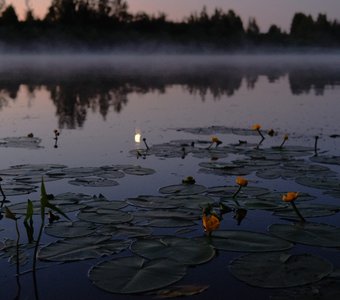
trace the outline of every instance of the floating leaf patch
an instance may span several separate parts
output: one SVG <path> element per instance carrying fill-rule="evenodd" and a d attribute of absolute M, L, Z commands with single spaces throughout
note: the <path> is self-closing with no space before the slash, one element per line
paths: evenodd
<path fill-rule="evenodd" d="M 63 238 L 69 238 L 85 236 L 89 235 L 95 232 L 95 228 L 92 223 L 85 222 L 81 222 L 77 221 L 78 222 L 55 222 L 45 227 L 45 233 L 52 236 Z"/>
<path fill-rule="evenodd" d="M 270 236 L 262 233 L 246 231 L 227 230 L 225 231 L 220 230 L 212 233 L 211 240 L 211 244 L 216 248 L 220 250 L 231 251 L 252 252 L 256 252 L 279 251 L 286 250 L 292 248 L 292 244 L 281 239 Z"/>
<path fill-rule="evenodd" d="M 89 277 L 93 284 L 102 289 L 108 292 L 114 293 L 127 294 L 147 292 L 165 287 L 182 279 L 186 273 L 186 267 L 174 261 L 166 259 L 161 259 L 149 261 L 142 258 L 132 256 L 134 257 L 126 257 L 101 263 L 93 267 L 89 272 Z"/>
<path fill-rule="evenodd" d="M 106 255 L 110 255 L 114 253 L 118 253 L 125 249 L 130 245 L 130 241 L 112 241 L 109 237 L 97 236 L 91 236 L 87 237 L 80 237 L 69 239 L 60 240 L 41 248 L 38 254 L 39 259 L 43 260 L 64 262 L 71 261 L 75 261 L 96 258 Z"/>
<path fill-rule="evenodd" d="M 78 178 L 73 179 L 75 180 L 70 180 L 68 183 L 73 185 L 89 187 L 107 187 L 114 186 L 118 185 L 118 182 L 114 180 L 110 179 L 103 178 L 99 177 L 80 177 Z"/>
<path fill-rule="evenodd" d="M 198 240 L 186 238 L 172 237 L 162 237 L 158 239 L 144 239 L 138 240 L 131 245 L 131 250 L 135 253 L 143 257 L 150 259 L 164 258 L 168 258 L 179 262 L 180 263 L 188 265 L 195 265 L 204 263 L 209 261 L 215 256 L 215 252 L 213 248 L 207 243 L 203 239 Z"/>
<path fill-rule="evenodd" d="M 177 185 L 172 185 L 160 188 L 159 191 L 160 193 L 165 194 L 185 195 L 190 195 L 203 193 L 206 189 L 204 186 L 196 184 L 188 185 L 184 184 L 181 184 Z"/>
<path fill-rule="evenodd" d="M 117 224 L 129 222 L 133 219 L 133 217 L 130 213 L 123 212 L 116 210 L 106 210 L 105 213 L 100 213 L 89 211 L 83 210 L 78 213 L 77 216 L 80 220 L 96 223 L 103 224 Z"/>
<path fill-rule="evenodd" d="M 323 258 L 307 254 L 291 255 L 287 253 L 279 252 L 275 253 L 261 253 L 244 255 L 232 261 L 229 265 L 230 272 L 237 278 L 252 286 L 267 288 L 283 288 L 294 287 L 311 283 L 318 281 L 331 273 L 333 268 L 332 264 Z"/>
<path fill-rule="evenodd" d="M 298 224 L 274 224 L 270 225 L 268 229 L 270 233 L 276 236 L 289 241 L 313 246 L 326 247 L 340 247 L 340 228 L 325 224 L 312 223 L 308 223 L 302 224 L 296 223 Z"/>

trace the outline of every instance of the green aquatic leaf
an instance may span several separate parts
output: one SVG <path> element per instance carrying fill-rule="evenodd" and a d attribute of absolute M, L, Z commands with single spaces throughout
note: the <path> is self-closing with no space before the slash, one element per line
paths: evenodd
<path fill-rule="evenodd" d="M 309 254 L 305 254 L 291 255 L 287 253 L 279 252 L 273 253 L 264 253 L 248 254 L 235 259 L 229 265 L 230 272 L 238 279 L 252 286 L 266 288 L 284 288 L 300 286 L 316 282 L 330 274 L 332 272 L 333 268 L 332 264 L 323 258 Z"/>
<path fill-rule="evenodd" d="M 146 292 L 162 288 L 174 283 L 178 281 L 184 277 L 186 273 L 186 267 L 174 261 L 166 259 L 148 260 L 138 257 L 132 256 L 134 257 L 125 257 L 100 263 L 89 270 L 89 277 L 94 285 L 108 292 L 123 294 L 130 294 Z"/>
<path fill-rule="evenodd" d="M 22 137 L 7 137 L 0 140 L 0 147 L 15 148 L 19 148 L 36 149 L 41 148 L 40 143 L 41 143 L 41 139 L 37 137 L 30 137 L 24 136 Z"/>
<path fill-rule="evenodd" d="M 123 169 L 124 173 L 131 175 L 143 176 L 147 175 L 151 175 L 155 173 L 155 170 L 154 170 L 150 168 L 145 168 L 138 166 L 133 167 L 125 168 Z"/>
<path fill-rule="evenodd" d="M 103 213 L 100 213 L 91 211 L 81 210 L 77 215 L 78 219 L 89 222 L 97 223 L 102 224 L 118 224 L 130 222 L 133 218 L 133 216 L 129 213 L 116 210 L 107 210 Z"/>
<path fill-rule="evenodd" d="M 53 223 L 46 226 L 44 230 L 46 234 L 57 237 L 62 238 L 71 238 L 91 235 L 92 234 L 96 231 L 96 227 L 91 223 L 78 221 L 74 222 L 67 222 L 63 221 L 61 222 L 53 222 Z"/>
<path fill-rule="evenodd" d="M 206 191 L 206 188 L 202 185 L 195 184 L 189 185 L 183 184 L 180 184 L 176 185 L 172 185 L 163 187 L 159 189 L 159 192 L 162 194 L 182 195 L 189 195 L 198 194 L 202 193 Z"/>
<path fill-rule="evenodd" d="M 138 226 L 131 224 L 126 225 L 122 224 L 124 225 L 105 225 L 101 227 L 97 228 L 96 232 L 103 235 L 110 235 L 116 237 L 129 237 L 127 238 L 141 237 L 148 236 L 152 234 L 152 229 L 149 228 L 144 226 Z"/>
<path fill-rule="evenodd" d="M 287 250 L 293 247 L 292 244 L 284 240 L 258 232 L 245 231 L 235 230 L 217 230 L 212 233 L 210 240 L 211 244 L 217 249 L 227 251 L 254 252 L 261 252 L 278 251 Z"/>
<path fill-rule="evenodd" d="M 215 255 L 215 250 L 204 240 L 166 236 L 155 239 L 140 239 L 134 242 L 131 246 L 131 251 L 138 255 L 149 259 L 166 258 L 177 261 L 182 264 L 189 265 L 196 265 L 204 263 L 210 261 Z"/>
<path fill-rule="evenodd" d="M 309 176 L 303 176 L 305 177 L 300 177 L 296 178 L 296 182 L 304 186 L 320 189 L 332 190 L 336 191 L 340 191 L 340 182 L 338 179 L 334 178 L 321 177 L 317 176 L 313 177 Z"/>
<path fill-rule="evenodd" d="M 328 164 L 335 165 L 340 165 L 340 156 L 326 156 L 322 155 L 324 156 L 314 156 L 309 159 L 312 161 L 318 163 Z"/>
<path fill-rule="evenodd" d="M 127 199 L 127 203 L 134 206 L 143 208 L 166 209 L 177 208 L 181 205 L 178 202 L 174 201 L 169 201 L 171 200 L 167 197 L 157 196 L 145 195 L 143 196 L 139 196 L 136 198 L 131 198 Z"/>
<path fill-rule="evenodd" d="M 42 260 L 63 262 L 84 260 L 88 259 L 97 258 L 104 256 L 111 255 L 115 253 L 118 253 L 128 248 L 130 244 L 130 241 L 115 241 L 111 240 L 109 236 L 88 236 L 86 237 L 82 237 L 70 238 L 62 240 L 59 240 L 41 248 L 38 253 L 38 258 Z"/>
<path fill-rule="evenodd" d="M 320 217 L 333 215 L 340 211 L 340 207 L 338 206 L 333 205 L 309 204 L 301 203 L 297 205 L 299 211 L 302 215 L 302 216 L 306 218 L 313 217 Z M 299 218 L 291 207 L 286 207 L 275 211 L 274 215 L 284 218 L 298 220 Z"/>
<path fill-rule="evenodd" d="M 314 246 L 323 247 L 340 247 L 340 228 L 325 224 L 311 223 L 298 223 L 294 224 L 273 224 L 268 227 L 268 231 L 275 236 L 292 242 Z"/>
<path fill-rule="evenodd" d="M 68 181 L 69 184 L 78 186 L 91 187 L 104 187 L 117 186 L 118 184 L 118 182 L 114 180 L 100 177 L 87 177 L 83 176 L 83 177 L 76 178 L 72 180 Z"/>

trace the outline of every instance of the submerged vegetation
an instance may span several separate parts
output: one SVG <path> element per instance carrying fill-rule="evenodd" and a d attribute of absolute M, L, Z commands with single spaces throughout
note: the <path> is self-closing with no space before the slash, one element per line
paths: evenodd
<path fill-rule="evenodd" d="M 111 1 L 103 0 L 92 1 L 88 0 L 53 0 L 45 16 L 40 19 L 36 18 L 32 9 L 28 6 L 24 20 L 19 20 L 15 8 L 11 5 L 5 5 L 3 0 L 0 6 L 0 39 L 5 49 L 13 47 L 27 51 L 52 50 L 57 46 L 72 49 L 104 50 L 123 49 L 129 48 L 134 50 L 138 49 L 142 51 L 204 51 L 209 50 L 228 51 L 238 49 L 249 49 L 255 47 L 304 47 L 309 46 L 316 47 L 337 48 L 340 43 L 340 23 L 336 20 L 329 20 L 325 14 L 319 14 L 316 19 L 309 15 L 297 13 L 293 16 L 289 32 L 285 32 L 275 24 L 271 25 L 267 32 L 261 32 L 255 18 L 250 18 L 247 24 L 244 24 L 240 17 L 232 9 L 226 12 L 221 9 L 217 8 L 210 14 L 205 7 L 199 12 L 193 13 L 181 21 L 174 21 L 168 20 L 166 14 L 150 15 L 144 12 L 133 14 L 129 12 L 127 2 L 123 0 L 115 0 Z"/>
<path fill-rule="evenodd" d="M 157 170 L 142 166 L 126 165 L 109 165 L 98 167 L 70 167 L 54 164 L 36 164 L 16 165 L 0 171 L 2 178 L 3 200 L 2 211 L 7 218 L 14 221 L 17 238 L 0 240 L 0 257 L 7 258 L 16 265 L 17 282 L 20 287 L 20 276 L 32 272 L 37 300 L 39 293 L 37 274 L 42 267 L 53 268 L 52 262 L 62 263 L 91 260 L 91 266 L 87 276 L 94 285 L 107 292 L 121 294 L 161 295 L 170 291 L 170 295 L 192 295 L 209 290 L 209 285 L 203 284 L 173 285 L 191 272 L 190 267 L 208 263 L 217 258 L 217 252 L 242 252 L 243 254 L 229 261 L 228 269 L 235 278 L 249 285 L 266 289 L 276 288 L 274 295 L 278 297 L 304 289 L 309 293 L 314 292 L 315 300 L 328 293 L 339 293 L 339 266 L 321 255 L 324 248 L 340 248 L 340 227 L 318 222 L 316 218 L 336 215 L 340 210 L 339 204 L 324 204 L 322 197 L 327 196 L 334 201 L 340 197 L 339 174 L 334 167 L 339 166 L 339 156 L 314 155 L 314 145 L 306 146 L 292 145 L 292 139 L 284 146 L 273 146 L 281 139 L 280 132 L 272 137 L 274 141 L 263 141 L 259 144 L 250 142 L 256 139 L 261 127 L 259 123 L 251 129 L 221 127 L 199 128 L 182 128 L 177 130 L 197 135 L 192 139 L 173 140 L 162 144 L 146 143 L 145 137 L 143 148 L 130 150 L 129 154 L 133 157 L 140 152 L 146 165 L 151 156 L 161 159 L 185 159 L 191 156 L 199 160 L 199 175 L 213 174 L 228 179 L 224 186 L 204 186 L 204 175 L 199 179 L 188 176 L 178 183 L 155 188 L 155 194 L 138 196 L 119 200 L 108 199 L 101 194 L 96 196 L 66 192 L 57 195 L 47 194 L 44 182 L 69 179 L 69 183 L 99 189 L 108 185 L 114 187 L 125 176 L 157 176 Z M 233 225 L 250 227 L 254 212 L 270 216 L 271 223 L 266 224 L 267 232 L 234 229 Z M 272 187 L 259 186 L 259 179 L 272 181 L 283 180 L 300 186 L 300 192 L 278 191 Z M 20 184 L 30 188 L 20 192 L 33 193 L 40 182 L 40 200 L 13 201 Z M 243 135 L 246 139 L 239 143 L 227 144 L 215 135 L 211 138 L 202 138 L 202 134 L 210 137 L 211 133 L 220 134 Z M 24 242 L 20 224 L 20 217 L 24 217 L 24 224 L 28 243 Z M 309 251 L 307 246 L 319 247 L 321 256 Z M 322 193 L 321 197 L 312 195 L 315 189 Z M 32 269 L 22 270 L 32 260 Z M 43 237 L 43 233 L 49 236 L 47 244 Z M 34 229 L 35 224 L 39 227 L 38 234 Z M 321 288 L 316 293 L 315 285 Z M 183 158 L 183 147 L 187 155 Z M 294 201 L 300 201 L 297 208 Z M 105 181 L 116 180 L 113 184 Z M 48 215 L 49 223 L 44 222 Z M 6 229 L 1 234 L 8 234 Z"/>

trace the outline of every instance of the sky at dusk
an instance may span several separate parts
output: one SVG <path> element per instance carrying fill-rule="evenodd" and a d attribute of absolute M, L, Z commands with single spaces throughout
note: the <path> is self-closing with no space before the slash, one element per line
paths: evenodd
<path fill-rule="evenodd" d="M 131 12 L 143 11 L 156 14 L 159 12 L 165 12 L 170 20 L 181 20 L 192 12 L 200 12 L 202 8 L 205 4 L 211 13 L 215 7 L 221 8 L 226 11 L 232 8 L 241 18 L 246 26 L 249 18 L 250 17 L 255 17 L 260 27 L 261 31 L 266 31 L 271 24 L 276 24 L 285 30 L 289 30 L 290 24 L 293 16 L 295 12 L 303 12 L 315 16 L 319 13 L 326 13 L 329 19 L 336 19 L 340 20 L 340 0 L 127 0 Z M 50 4 L 52 0 L 28 0 L 37 16 L 42 17 L 46 12 L 47 8 Z M 12 3 L 16 8 L 19 15 L 23 15 L 25 8 L 25 0 L 7 0 L 6 3 L 8 4 Z"/>

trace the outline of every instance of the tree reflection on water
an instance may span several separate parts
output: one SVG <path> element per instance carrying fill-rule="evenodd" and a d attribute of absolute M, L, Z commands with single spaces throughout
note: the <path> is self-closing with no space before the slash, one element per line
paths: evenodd
<path fill-rule="evenodd" d="M 214 100 L 218 101 L 225 96 L 229 97 L 235 95 L 244 81 L 248 90 L 255 89 L 260 76 L 266 77 L 268 82 L 272 83 L 287 75 L 291 93 L 295 95 L 307 94 L 313 92 L 317 95 L 323 95 L 326 88 L 334 86 L 340 82 L 340 71 L 332 69 L 323 69 L 312 67 L 307 73 L 304 67 L 285 67 L 281 66 L 235 67 L 206 67 L 200 70 L 180 68 L 167 70 L 163 72 L 154 72 L 146 70 L 98 70 L 80 69 L 63 72 L 59 74 L 45 70 L 26 70 L 19 72 L 8 70 L 0 72 L 0 110 L 9 105 L 11 101 L 15 101 L 18 95 L 19 90 L 22 85 L 26 86 L 30 94 L 34 96 L 34 92 L 42 88 L 46 89 L 56 108 L 56 113 L 59 120 L 59 128 L 73 128 L 82 127 L 85 123 L 88 111 L 99 111 L 104 120 L 108 114 L 110 107 L 118 114 L 128 104 L 129 96 L 133 93 L 142 95 L 153 92 L 163 94 L 169 88 L 175 85 L 181 86 L 186 92 L 199 96 L 201 100 L 205 101 L 207 94 L 211 95 Z"/>

